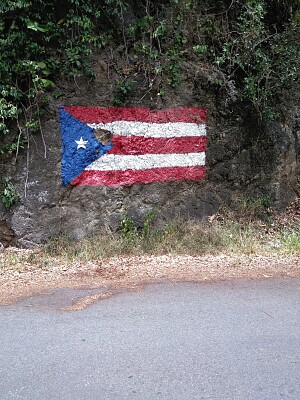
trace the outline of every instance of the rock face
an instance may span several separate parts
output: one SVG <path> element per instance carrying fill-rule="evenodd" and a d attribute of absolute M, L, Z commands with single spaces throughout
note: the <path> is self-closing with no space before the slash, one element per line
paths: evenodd
<path fill-rule="evenodd" d="M 10 246 L 15 244 L 15 237 L 14 233 L 5 220 L 1 220 L 0 223 L 0 250 L 1 252 L 3 246 L 4 247 Z"/>
<path fill-rule="evenodd" d="M 274 123 L 262 124 L 232 98 L 210 84 L 213 71 L 194 70 L 193 80 L 189 76 L 188 66 L 179 89 L 170 88 L 164 96 L 146 96 L 147 88 L 141 76 L 136 76 L 136 90 L 132 91 L 126 100 L 124 105 L 161 109 L 175 107 L 203 107 L 208 109 L 208 119 L 207 124 L 208 144 L 206 156 L 207 177 L 205 181 L 193 182 L 184 181 L 128 185 L 117 187 L 93 187 L 61 186 L 61 141 L 58 110 L 63 105 L 77 105 L 106 107 L 111 105 L 116 76 L 115 70 L 110 69 L 108 55 L 100 54 L 94 61 L 95 80 L 89 81 L 77 79 L 76 84 L 62 83 L 60 88 L 64 95 L 59 100 L 51 99 L 43 123 L 43 135 L 33 133 L 29 138 L 29 149 L 18 156 L 16 163 L 4 166 L 4 174 L 12 181 L 22 198 L 21 202 L 7 211 L 0 205 L 0 218 L 3 222 L 0 231 L 0 241 L 6 246 L 14 240 L 19 246 L 30 247 L 46 242 L 49 238 L 64 234 L 74 239 L 117 230 L 124 215 L 132 218 L 141 226 L 147 214 L 152 211 L 160 222 L 168 223 L 175 218 L 200 220 L 215 213 L 222 207 L 237 208 L 241 197 L 273 206 L 280 210 L 299 194 L 298 186 L 300 146 L 300 111 L 295 93 L 289 95 L 293 100 L 284 102 L 286 109 L 286 119 L 284 124 Z"/>

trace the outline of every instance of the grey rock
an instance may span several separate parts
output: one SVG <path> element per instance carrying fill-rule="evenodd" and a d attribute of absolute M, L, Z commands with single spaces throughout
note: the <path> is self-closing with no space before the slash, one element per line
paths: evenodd
<path fill-rule="evenodd" d="M 300 143 L 299 132 L 300 111 L 297 105 L 297 87 L 286 99 L 286 118 L 284 125 L 277 123 L 261 124 L 234 99 L 233 92 L 221 95 L 214 83 L 217 71 L 211 70 L 202 70 L 191 64 L 186 65 L 186 71 L 182 71 L 182 84 L 180 89 L 168 88 L 163 100 L 153 96 L 144 96 L 142 107 L 163 108 L 182 106 L 208 107 L 207 131 L 208 135 L 207 164 L 207 179 L 203 182 L 175 182 L 142 184 L 120 187 L 72 187 L 62 188 L 60 175 L 61 143 L 58 110 L 63 105 L 110 106 L 115 81 L 112 73 L 107 72 L 111 61 L 108 54 L 100 52 L 93 61 L 96 79 L 88 81 L 79 77 L 75 84 L 62 82 L 60 87 L 66 94 L 65 98 L 51 100 L 43 122 L 43 136 L 36 134 L 30 138 L 28 160 L 25 152 L 20 153 L 16 163 L 3 165 L 3 174 L 12 180 L 22 198 L 21 202 L 10 210 L 0 209 L 0 215 L 18 245 L 29 247 L 42 243 L 53 237 L 62 234 L 74 239 L 117 231 L 120 226 L 120 220 L 125 216 L 132 217 L 138 226 L 142 226 L 146 216 L 153 211 L 158 221 L 169 222 L 175 218 L 202 220 L 215 213 L 222 207 L 236 208 L 236 199 L 246 193 L 252 196 L 270 196 L 278 210 L 283 210 L 288 203 L 299 194 L 299 185 L 297 180 L 299 176 Z M 146 93 L 148 87 L 141 74 L 133 78 L 141 83 L 139 90 L 132 92 L 126 101 L 129 106 L 141 106 L 141 93 Z"/>

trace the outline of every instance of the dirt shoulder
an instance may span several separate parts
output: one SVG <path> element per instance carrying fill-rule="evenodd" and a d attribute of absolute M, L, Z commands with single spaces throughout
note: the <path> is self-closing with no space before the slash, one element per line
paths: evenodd
<path fill-rule="evenodd" d="M 63 263 L 58 260 L 52 259 L 48 266 L 41 268 L 37 264 L 33 265 L 25 261 L 21 266 L 15 262 L 20 252 L 30 252 L 30 250 L 23 250 L 10 248 L 3 251 L 0 255 L 0 305 L 5 305 L 13 303 L 23 298 L 48 292 L 56 288 L 105 288 L 106 292 L 85 300 L 85 306 L 99 300 L 109 297 L 117 290 L 123 288 L 130 290 L 136 290 L 146 284 L 168 280 L 179 282 L 214 282 L 222 280 L 245 279 L 267 279 L 281 277 L 285 278 L 300 277 L 300 255 L 284 255 L 275 253 L 270 255 L 206 255 L 200 256 L 178 255 L 142 256 L 121 256 L 84 263 Z M 83 304 L 72 307 L 83 308 Z"/>

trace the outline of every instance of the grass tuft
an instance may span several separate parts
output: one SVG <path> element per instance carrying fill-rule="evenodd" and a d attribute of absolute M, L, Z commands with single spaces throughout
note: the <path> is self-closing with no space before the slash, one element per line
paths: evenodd
<path fill-rule="evenodd" d="M 224 215 L 217 214 L 211 217 L 205 222 L 184 221 L 178 220 L 168 224 L 162 225 L 154 218 L 154 214 L 146 215 L 143 226 L 139 226 L 130 218 L 122 218 L 119 232 L 88 238 L 75 242 L 66 236 L 62 235 L 51 239 L 47 244 L 37 250 L 7 249 L 0 255 L 0 270 L 8 268 L 17 270 L 31 267 L 47 269 L 56 265 L 82 264 L 115 256 L 128 255 L 217 255 L 221 254 L 234 255 L 300 255 L 300 220 L 298 214 L 294 212 L 292 218 L 286 215 L 266 222 L 244 218 L 235 218 L 228 214 Z"/>
<path fill-rule="evenodd" d="M 86 262 L 90 260 L 122 255 L 129 255 L 150 254 L 154 255 L 173 254 L 203 255 L 208 254 L 264 254 L 273 253 L 300 254 L 300 241 L 299 228 L 288 229 L 284 228 L 275 230 L 268 226 L 254 223 L 241 223 L 234 221 L 217 221 L 201 223 L 177 221 L 163 227 L 148 226 L 138 229 L 132 220 L 126 223 L 123 222 L 119 233 L 92 237 L 75 243 L 63 236 L 50 240 L 43 250 L 44 254 L 53 257 L 58 257 L 67 261 L 76 261 Z"/>

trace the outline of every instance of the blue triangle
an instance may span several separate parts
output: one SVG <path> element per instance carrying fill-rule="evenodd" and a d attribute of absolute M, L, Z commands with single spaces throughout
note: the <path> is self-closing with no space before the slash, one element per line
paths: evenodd
<path fill-rule="evenodd" d="M 62 160 L 61 164 L 62 172 L 62 183 L 64 187 L 79 175 L 86 167 L 94 161 L 110 150 L 113 145 L 112 144 L 104 145 L 98 141 L 94 135 L 93 129 L 78 120 L 70 114 L 63 108 L 60 108 L 60 127 L 62 139 Z M 78 144 L 75 142 L 82 140 L 86 142 L 85 147 L 87 148 L 78 148 Z"/>

